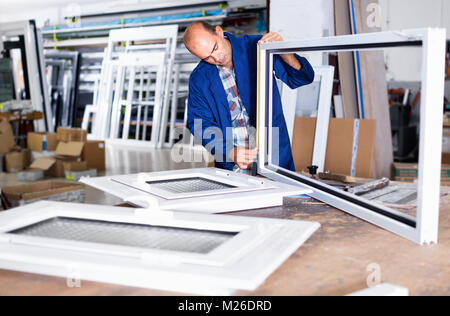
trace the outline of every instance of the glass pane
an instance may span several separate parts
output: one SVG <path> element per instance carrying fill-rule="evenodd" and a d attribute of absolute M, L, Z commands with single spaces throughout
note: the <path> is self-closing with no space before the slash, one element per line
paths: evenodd
<path fill-rule="evenodd" d="M 46 220 L 27 227 L 10 232 L 16 235 L 41 237 L 74 241 L 79 241 L 120 246 L 124 246 L 163 250 L 202 254 L 206 254 L 212 251 L 238 234 L 237 232 L 224 232 L 188 229 L 173 227 L 168 227 L 123 223 L 101 221 L 58 217 Z"/>
<path fill-rule="evenodd" d="M 194 178 L 190 178 L 169 180 L 155 181 L 149 181 L 145 183 L 149 184 L 153 188 L 163 190 L 170 193 L 176 194 L 198 192 L 218 190 L 223 190 L 237 187 L 230 185 L 211 180 L 198 177 Z"/>
<path fill-rule="evenodd" d="M 281 123 L 277 117 L 279 110 L 275 100 L 272 112 L 273 117 L 271 133 L 270 163 L 283 173 L 290 171 L 311 178 L 355 196 L 366 209 L 368 200 L 386 210 L 383 214 L 403 217 L 409 225 L 414 226 L 417 206 L 417 185 L 419 146 L 422 67 L 422 46 L 400 46 L 351 52 L 333 51 L 322 51 L 336 71 L 334 77 L 326 79 L 334 88 L 326 91 L 322 89 L 325 77 L 318 80 L 319 69 L 327 66 L 313 66 L 316 71 L 316 80 L 312 83 L 295 89 L 293 94 L 275 79 L 283 75 L 282 71 L 274 66 L 273 94 L 275 99 L 280 89 L 282 105 L 291 142 L 294 167 L 290 162 L 286 133 L 281 129 L 277 130 Z M 292 53 L 304 54 L 305 51 L 292 49 Z M 325 121 L 320 113 L 330 114 Z M 275 53 L 272 58 L 282 58 Z M 285 92 L 295 97 L 286 97 Z M 295 117 L 291 117 L 288 113 L 295 113 Z M 329 107 L 325 111 L 321 106 Z"/>

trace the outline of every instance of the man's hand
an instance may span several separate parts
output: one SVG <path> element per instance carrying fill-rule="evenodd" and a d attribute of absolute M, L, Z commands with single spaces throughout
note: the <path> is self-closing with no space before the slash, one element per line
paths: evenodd
<path fill-rule="evenodd" d="M 264 43 L 279 42 L 283 41 L 283 39 L 280 34 L 279 34 L 275 32 L 271 32 L 266 34 L 259 40 L 259 43 Z"/>
<path fill-rule="evenodd" d="M 287 63 L 294 68 L 298 70 L 301 70 L 302 66 L 300 62 L 298 60 L 294 55 L 295 54 L 280 54 L 281 58 Z M 280 34 L 279 34 L 275 32 L 271 32 L 266 34 L 260 39 L 258 43 L 264 43 L 279 42 L 283 41 L 283 39 Z"/>
<path fill-rule="evenodd" d="M 258 152 L 258 148 L 250 149 L 243 148 L 239 147 L 235 147 L 230 153 L 230 157 L 234 162 L 240 169 L 245 170 L 254 162 L 257 156 Z"/>

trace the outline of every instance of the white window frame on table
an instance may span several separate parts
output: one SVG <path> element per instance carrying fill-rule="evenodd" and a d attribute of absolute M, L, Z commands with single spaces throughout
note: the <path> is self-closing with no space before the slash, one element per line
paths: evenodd
<path fill-rule="evenodd" d="M 128 208 L 83 204 L 42 201 L 0 213 L 0 268 L 10 270 L 47 275 L 72 279 L 73 270 L 77 270 L 77 276 L 82 280 L 110 283 L 131 286 L 205 295 L 230 295 L 236 290 L 254 290 L 314 233 L 320 227 L 320 223 L 270 219 L 162 211 L 156 209 L 151 212 Z M 237 233 L 206 255 L 177 251 L 161 250 L 82 241 L 67 240 L 18 234 L 14 231 L 57 217 L 72 219 L 93 220 L 97 221 L 210 231 Z"/>
<path fill-rule="evenodd" d="M 178 170 L 136 174 L 111 176 L 93 178 L 85 177 L 79 181 L 88 185 L 118 197 L 131 204 L 148 208 L 156 205 L 162 209 L 181 211 L 212 213 L 220 213 L 279 206 L 283 205 L 283 198 L 287 196 L 293 196 L 311 193 L 311 189 L 303 188 L 269 180 L 214 168 L 201 168 L 195 169 Z M 172 180 L 181 180 L 187 178 L 200 178 L 234 186 L 234 188 L 220 190 L 174 194 L 170 192 L 152 188 L 145 182 L 149 181 Z"/>
<path fill-rule="evenodd" d="M 258 173 L 269 178 L 311 189 L 313 192 L 310 196 L 419 244 L 438 242 L 438 236 L 442 135 L 443 124 L 442 103 L 444 92 L 444 79 L 446 39 L 446 30 L 430 28 L 332 37 L 298 41 L 261 44 L 259 54 L 258 85 L 258 134 L 259 150 Z M 267 126 L 272 126 L 272 87 L 274 80 L 272 73 L 273 67 L 272 55 L 279 53 L 300 53 L 310 51 L 361 51 L 392 47 L 409 47 L 407 46 L 422 47 L 422 94 L 421 99 L 418 192 L 417 214 L 415 218 L 337 189 L 330 186 L 272 164 L 272 130 Z"/>

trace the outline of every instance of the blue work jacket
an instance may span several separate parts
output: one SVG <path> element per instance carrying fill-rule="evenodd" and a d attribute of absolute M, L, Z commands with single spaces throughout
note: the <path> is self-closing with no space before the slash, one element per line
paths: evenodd
<path fill-rule="evenodd" d="M 226 94 L 216 66 L 203 61 L 201 61 L 191 74 L 189 81 L 188 112 L 188 126 L 197 141 L 201 141 L 202 145 L 214 156 L 216 167 L 233 171 L 234 164 L 227 157 L 233 147 L 232 125 L 230 109 Z M 262 36 L 258 35 L 246 35 L 242 37 L 237 37 L 225 32 L 232 46 L 232 56 L 238 90 L 244 105 L 250 118 L 250 125 L 256 128 L 257 108 L 257 45 Z M 295 167 L 292 156 L 291 145 L 283 113 L 280 94 L 276 84 L 273 84 L 273 114 L 272 127 L 279 127 L 279 166 L 294 171 Z M 277 55 L 274 59 L 274 71 L 277 77 L 293 89 L 309 84 L 314 81 L 314 70 L 306 59 L 296 55 L 302 66 L 302 70 L 297 70 L 286 63 Z"/>

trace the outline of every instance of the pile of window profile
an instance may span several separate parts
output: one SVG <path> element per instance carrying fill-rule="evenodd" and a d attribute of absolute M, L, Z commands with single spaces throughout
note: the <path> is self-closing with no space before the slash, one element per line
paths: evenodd
<path fill-rule="evenodd" d="M 76 109 L 78 89 L 78 83 L 80 63 L 80 53 L 76 52 L 62 51 L 47 51 L 44 53 L 45 59 L 47 81 L 49 92 L 50 100 L 53 116 L 53 123 L 55 127 L 75 126 Z"/>
<path fill-rule="evenodd" d="M 162 120 L 167 122 L 169 114 L 169 106 L 176 46 L 177 42 L 178 25 L 116 30 L 111 31 L 108 43 L 102 63 L 101 77 L 98 87 L 95 103 L 85 109 L 82 127 L 86 129 L 92 120 L 91 134 L 93 138 L 108 139 L 116 143 L 142 144 L 156 147 L 162 145 L 160 138 Z"/>

